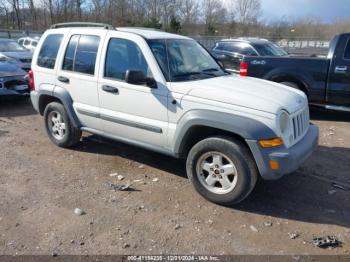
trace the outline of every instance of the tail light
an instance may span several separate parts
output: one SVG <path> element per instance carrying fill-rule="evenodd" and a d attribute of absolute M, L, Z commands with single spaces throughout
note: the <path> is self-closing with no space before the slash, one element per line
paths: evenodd
<path fill-rule="evenodd" d="M 248 63 L 246 62 L 241 62 L 240 65 L 240 75 L 243 76 L 248 76 Z"/>
<path fill-rule="evenodd" d="M 32 70 L 29 70 L 28 75 L 28 84 L 31 91 L 35 91 L 34 75 Z"/>

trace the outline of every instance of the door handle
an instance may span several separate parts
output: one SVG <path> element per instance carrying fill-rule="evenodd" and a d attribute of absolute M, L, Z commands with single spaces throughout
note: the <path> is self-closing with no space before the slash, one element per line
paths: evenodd
<path fill-rule="evenodd" d="M 61 76 L 59 76 L 58 79 L 58 81 L 65 83 L 69 83 L 70 82 L 69 78 Z"/>
<path fill-rule="evenodd" d="M 119 92 L 118 88 L 107 85 L 103 85 L 102 88 L 103 91 L 114 94 L 119 94 Z"/>
<path fill-rule="evenodd" d="M 343 73 L 347 72 L 348 68 L 347 66 L 336 66 L 335 69 L 335 73 Z"/>

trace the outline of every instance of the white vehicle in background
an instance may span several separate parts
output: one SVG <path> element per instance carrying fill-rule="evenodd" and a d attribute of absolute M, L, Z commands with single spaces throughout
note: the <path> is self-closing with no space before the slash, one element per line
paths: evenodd
<path fill-rule="evenodd" d="M 38 37 L 33 38 L 29 37 L 24 37 L 19 39 L 18 38 L 18 43 L 25 48 L 31 51 L 34 51 L 37 45 L 40 38 Z"/>
<path fill-rule="evenodd" d="M 303 92 L 280 84 L 256 79 L 227 74 L 206 50 L 194 40 L 186 37 L 153 30 L 136 28 L 114 28 L 110 25 L 85 23 L 56 24 L 43 35 L 34 53 L 29 79 L 33 106 L 44 118 L 47 133 L 53 143 L 61 147 L 69 147 L 79 143 L 83 131 L 142 147 L 175 157 L 187 159 L 186 163 L 187 175 L 197 191 L 207 199 L 220 204 L 229 205 L 238 203 L 247 197 L 253 189 L 259 176 L 267 180 L 276 179 L 293 172 L 309 157 L 318 145 L 318 128 L 310 123 L 307 97 Z"/>

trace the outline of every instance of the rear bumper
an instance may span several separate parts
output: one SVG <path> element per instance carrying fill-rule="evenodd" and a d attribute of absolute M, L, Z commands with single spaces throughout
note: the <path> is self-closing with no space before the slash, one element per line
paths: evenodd
<path fill-rule="evenodd" d="M 264 149 L 260 147 L 257 141 L 247 140 L 247 142 L 252 152 L 258 167 L 260 173 L 263 179 L 270 180 L 278 179 L 284 175 L 289 174 L 297 170 L 311 155 L 314 152 L 318 145 L 319 131 L 317 126 L 311 125 L 307 133 L 304 138 L 295 145 L 290 148 L 282 147 L 271 149 Z M 273 160 L 279 162 L 280 169 L 276 171 L 271 169 L 269 165 L 269 160 Z"/>
<path fill-rule="evenodd" d="M 39 113 L 39 93 L 36 91 L 31 91 L 30 94 L 31 101 L 34 109 Z"/>

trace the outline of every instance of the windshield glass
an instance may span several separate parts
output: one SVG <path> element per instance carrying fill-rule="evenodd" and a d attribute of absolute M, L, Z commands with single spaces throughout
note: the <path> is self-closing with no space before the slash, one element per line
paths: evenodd
<path fill-rule="evenodd" d="M 0 41 L 0 52 L 20 52 L 27 51 L 24 47 L 20 46 L 17 42 L 13 41 Z"/>
<path fill-rule="evenodd" d="M 225 75 L 225 73 L 218 64 L 204 48 L 194 40 L 171 39 L 163 40 L 148 40 L 151 49 L 167 80 L 174 82 L 196 80 L 211 78 Z"/>
<path fill-rule="evenodd" d="M 255 44 L 254 47 L 258 52 L 261 56 L 287 56 L 288 54 L 286 51 L 277 45 L 271 42 L 267 43 L 261 44 Z"/>

